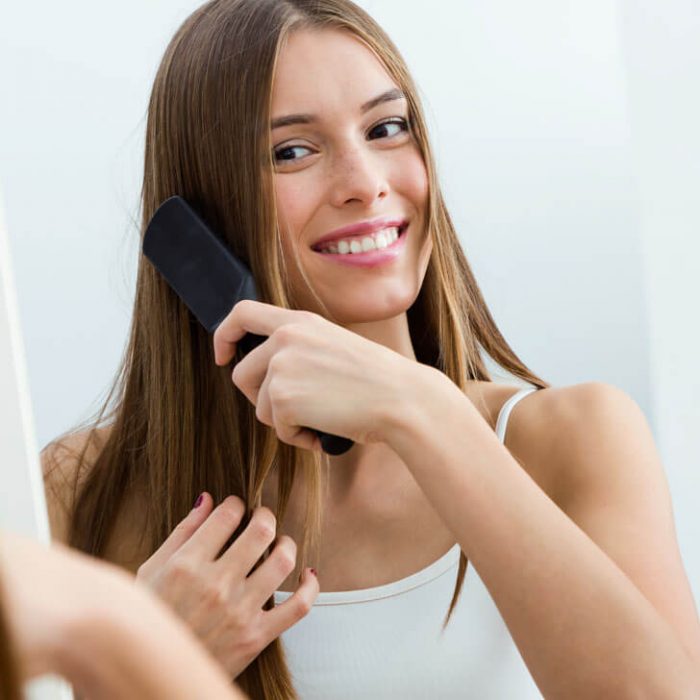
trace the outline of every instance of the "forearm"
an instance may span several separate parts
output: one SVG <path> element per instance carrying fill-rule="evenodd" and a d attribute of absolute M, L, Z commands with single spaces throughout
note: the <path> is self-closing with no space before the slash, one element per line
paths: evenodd
<path fill-rule="evenodd" d="M 622 571 L 545 493 L 506 450 L 466 396 L 445 377 L 429 372 L 411 390 L 419 400 L 403 401 L 404 412 L 386 418 L 386 441 L 405 463 L 431 503 L 452 532 L 490 592 L 536 682 L 547 698 L 633 697 L 676 698 L 697 697 L 697 673 L 670 626 Z"/>
<path fill-rule="evenodd" d="M 60 672 L 74 684 L 87 700 L 99 697 L 137 697 L 174 700 L 204 697 L 225 700 L 241 700 L 246 696 L 228 680 L 222 670 L 182 625 L 163 609 L 162 604 L 138 588 L 138 584 L 124 582 L 119 600 L 132 604 L 112 611 L 105 606 L 72 621 L 64 640 L 60 654 Z M 134 587 L 130 593 L 126 590 L 128 586 Z"/>

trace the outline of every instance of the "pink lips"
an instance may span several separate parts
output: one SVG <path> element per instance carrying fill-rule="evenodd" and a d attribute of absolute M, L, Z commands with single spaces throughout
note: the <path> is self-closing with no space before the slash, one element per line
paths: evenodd
<path fill-rule="evenodd" d="M 311 249 L 318 250 L 321 245 L 337 240 L 357 236 L 367 235 L 386 228 L 398 227 L 401 234 L 403 228 L 408 224 L 408 220 L 394 217 L 384 217 L 376 219 L 352 224 L 335 230 L 315 241 Z"/>
<path fill-rule="evenodd" d="M 389 263 L 397 259 L 401 254 L 406 245 L 407 229 L 400 229 L 399 238 L 386 248 L 370 250 L 365 252 L 359 253 L 337 254 L 315 252 L 332 262 L 350 266 L 363 267 L 373 267 Z"/>

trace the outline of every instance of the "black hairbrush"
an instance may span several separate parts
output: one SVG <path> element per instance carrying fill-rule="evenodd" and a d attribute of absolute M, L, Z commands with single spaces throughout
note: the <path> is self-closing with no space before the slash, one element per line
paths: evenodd
<path fill-rule="evenodd" d="M 174 195 L 161 204 L 148 224 L 143 241 L 143 252 L 208 332 L 212 334 L 239 300 L 246 299 L 257 300 L 255 281 L 248 267 L 230 251 L 182 197 Z M 332 455 L 342 455 L 354 445 L 352 440 L 314 430 L 319 437 L 324 451 Z M 237 343 L 246 354 L 266 340 L 266 336 L 248 333 Z"/>

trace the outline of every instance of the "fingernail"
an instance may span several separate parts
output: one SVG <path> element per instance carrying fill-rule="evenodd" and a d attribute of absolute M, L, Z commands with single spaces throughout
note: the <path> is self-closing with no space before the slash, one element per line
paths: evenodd
<path fill-rule="evenodd" d="M 318 576 L 317 572 L 315 568 L 310 568 L 310 572 L 315 576 L 317 577 Z"/>
<path fill-rule="evenodd" d="M 203 492 L 202 494 L 199 495 L 194 504 L 193 508 L 196 508 L 200 506 L 203 500 L 204 496 Z"/>

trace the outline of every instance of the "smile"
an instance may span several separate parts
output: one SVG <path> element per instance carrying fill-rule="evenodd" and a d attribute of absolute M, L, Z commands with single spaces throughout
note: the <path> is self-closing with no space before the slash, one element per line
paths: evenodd
<path fill-rule="evenodd" d="M 398 258 L 405 247 L 406 233 L 409 225 L 400 228 L 392 227 L 367 235 L 344 239 L 330 243 L 315 252 L 329 261 L 364 267 L 371 267 L 392 262 Z"/>
<path fill-rule="evenodd" d="M 318 251 L 322 253 L 329 253 L 345 255 L 353 255 L 377 249 L 383 249 L 388 247 L 398 239 L 399 235 L 399 227 L 390 227 L 364 236 L 359 236 L 338 240 L 323 246 Z"/>

